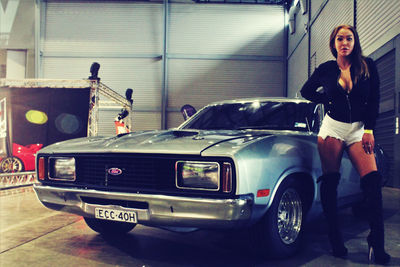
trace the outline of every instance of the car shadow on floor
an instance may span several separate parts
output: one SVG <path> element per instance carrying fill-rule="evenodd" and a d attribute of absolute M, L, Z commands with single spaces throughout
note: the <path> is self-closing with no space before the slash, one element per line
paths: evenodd
<path fill-rule="evenodd" d="M 212 231 L 202 230 L 183 234 L 155 228 L 139 226 L 127 235 L 115 237 L 107 237 L 99 235 L 95 238 L 103 239 L 106 243 L 133 258 L 152 262 L 152 266 L 156 266 L 153 262 L 159 262 L 161 266 L 166 264 L 183 266 L 300 266 L 317 260 L 324 264 L 336 264 L 338 260 L 330 255 L 330 247 L 327 238 L 325 218 L 321 217 L 306 224 L 303 245 L 297 254 L 287 259 L 271 259 L 255 255 L 252 250 L 248 231 Z M 349 250 L 349 259 L 339 261 L 364 265 L 368 265 L 367 256 L 367 244 L 365 240 L 369 230 L 368 223 L 364 220 L 353 216 L 350 208 L 340 212 L 339 216 L 342 226 L 344 239 Z M 396 209 L 385 209 L 384 216 L 386 220 L 398 213 Z M 400 265 L 399 258 L 393 258 L 389 266 Z"/>

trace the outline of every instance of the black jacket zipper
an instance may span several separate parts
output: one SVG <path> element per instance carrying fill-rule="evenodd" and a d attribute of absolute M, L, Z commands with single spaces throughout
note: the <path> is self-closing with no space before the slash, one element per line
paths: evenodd
<path fill-rule="evenodd" d="M 339 72 L 337 76 L 337 81 L 336 79 L 338 89 L 342 91 L 345 95 L 346 96 L 346 100 L 349 112 L 349 123 L 352 123 L 351 109 L 351 105 L 349 97 L 349 92 L 343 89 L 339 82 L 339 81 L 341 74 L 340 69 Z M 353 85 L 354 87 L 354 82 Z"/>
<path fill-rule="evenodd" d="M 349 98 L 349 94 L 347 92 L 346 94 L 346 98 L 349 111 L 349 118 L 350 118 L 349 122 L 352 123 L 351 108 L 351 106 Z"/>

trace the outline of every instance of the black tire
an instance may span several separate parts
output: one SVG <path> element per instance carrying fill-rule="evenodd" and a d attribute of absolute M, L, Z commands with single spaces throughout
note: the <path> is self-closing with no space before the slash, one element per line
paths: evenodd
<path fill-rule="evenodd" d="M 4 173 L 14 173 L 23 172 L 24 170 L 24 165 L 22 161 L 22 160 L 17 157 L 5 157 L 7 158 L 3 158 L 0 163 L 0 171 Z"/>
<path fill-rule="evenodd" d="M 303 226 L 304 217 L 303 206 L 304 201 L 302 201 L 301 192 L 292 178 L 283 182 L 280 186 L 275 196 L 272 204 L 262 219 L 251 230 L 252 244 L 256 252 L 259 256 L 267 256 L 270 258 L 284 258 L 293 255 L 299 250 L 302 239 L 304 224 Z"/>
<path fill-rule="evenodd" d="M 125 234 L 131 231 L 136 225 L 137 224 L 121 222 L 110 221 L 93 218 L 84 217 L 84 219 L 87 225 L 94 231 L 99 233 L 103 235 L 118 235 Z"/>

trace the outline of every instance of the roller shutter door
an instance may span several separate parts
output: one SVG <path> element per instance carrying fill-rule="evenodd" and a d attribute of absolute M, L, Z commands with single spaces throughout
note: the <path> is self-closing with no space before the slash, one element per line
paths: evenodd
<path fill-rule="evenodd" d="M 395 55 L 395 50 L 392 51 L 381 57 L 376 62 L 381 84 L 380 87 L 380 112 L 375 129 L 376 142 L 381 145 L 388 158 L 390 163 L 389 176 L 389 182 L 394 178 L 394 157 L 395 149 L 394 151 L 395 125 Z"/>
<path fill-rule="evenodd" d="M 179 110 L 182 105 L 188 103 L 199 108 L 215 100 L 259 96 L 284 96 L 284 82 L 284 12 L 282 6 L 272 5 L 247 5 L 176 3 L 169 5 L 167 26 L 166 63 L 165 83 L 167 92 L 167 127 L 175 127 L 183 121 Z M 164 50 L 164 7 L 162 3 L 151 3 L 132 1 L 53 1 L 44 2 L 45 13 L 42 36 L 41 77 L 48 78 L 82 79 L 89 76 L 90 64 L 95 61 L 101 64 L 99 76 L 104 83 L 121 94 L 128 88 L 133 88 L 133 130 L 157 129 L 161 128 L 164 63 L 162 57 Z M 114 134 L 113 118 L 117 115 L 119 108 L 102 105 L 100 111 L 99 134 Z"/>
<path fill-rule="evenodd" d="M 162 54 L 163 34 L 162 22 L 163 14 L 163 5 L 158 3 L 123 2 L 113 1 L 108 2 L 102 1 L 85 2 L 49 1 L 45 5 L 44 27 L 42 48 L 41 71 L 43 78 L 67 79 L 80 79 L 88 77 L 91 64 L 96 61 L 102 64 L 98 75 L 105 84 L 124 96 L 126 88 L 133 88 L 134 107 L 133 122 L 133 130 L 161 128 L 161 115 L 162 61 L 156 58 Z M 113 119 L 120 109 L 100 106 L 99 134 L 115 134 Z M 107 100 L 104 96 L 101 100 Z"/>
<path fill-rule="evenodd" d="M 184 120 L 177 110 L 184 104 L 190 104 L 198 108 L 215 101 L 245 97 L 268 96 L 284 96 L 284 12 L 282 6 L 268 5 L 233 5 L 207 4 L 203 5 L 183 4 L 171 4 L 169 20 L 169 33 L 168 88 L 168 127 L 178 126 Z"/>

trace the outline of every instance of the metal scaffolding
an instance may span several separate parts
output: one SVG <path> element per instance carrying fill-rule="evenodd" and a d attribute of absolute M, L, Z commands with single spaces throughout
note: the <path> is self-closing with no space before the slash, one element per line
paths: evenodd
<path fill-rule="evenodd" d="M 121 106 L 129 112 L 125 120 L 126 125 L 131 129 L 131 118 L 132 106 L 131 102 L 104 84 L 96 80 L 73 80 L 51 79 L 0 79 L 0 88 L 51 88 L 60 88 L 75 89 L 90 88 L 89 109 L 87 131 L 87 137 L 96 136 L 98 132 L 99 110 L 99 102 L 100 96 L 104 96 Z M 35 172 L 22 172 L 20 173 L 8 173 L 0 174 L 0 189 L 18 187 L 18 186 L 29 185 L 35 183 Z"/>
<path fill-rule="evenodd" d="M 36 182 L 36 176 L 35 172 L 22 172 L 20 173 L 14 173 L 0 174 L 0 190 L 3 189 L 13 188 L 16 187 L 30 185 Z"/>
<path fill-rule="evenodd" d="M 131 115 L 132 107 L 130 102 L 126 98 L 99 81 L 95 80 L 74 80 L 52 79 L 0 79 L 0 87 L 17 88 L 62 88 L 75 89 L 90 88 L 89 111 L 87 136 L 96 136 L 98 132 L 98 126 L 99 100 L 100 96 L 104 96 L 126 109 L 129 113 L 125 121 L 129 129 L 131 129 Z"/>

